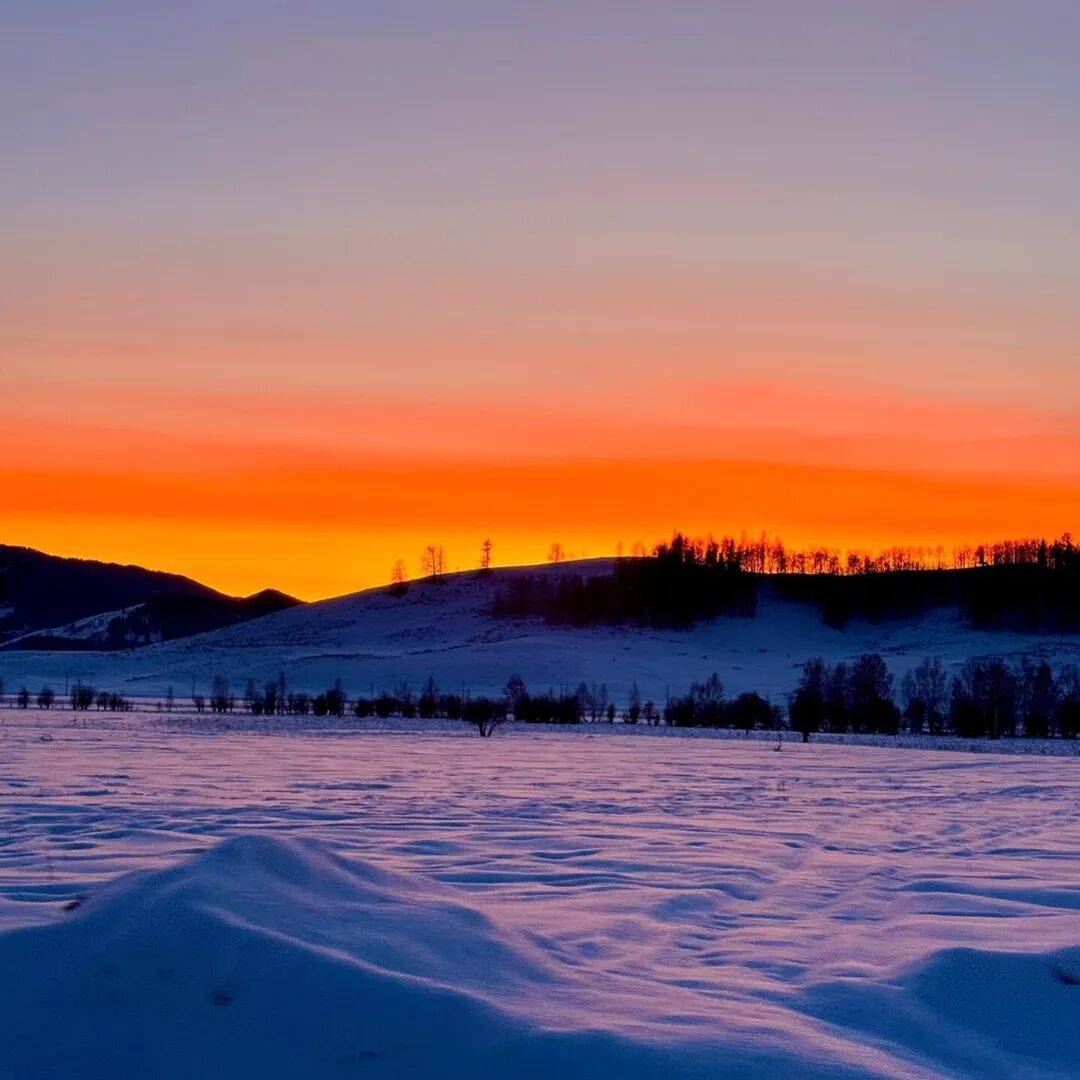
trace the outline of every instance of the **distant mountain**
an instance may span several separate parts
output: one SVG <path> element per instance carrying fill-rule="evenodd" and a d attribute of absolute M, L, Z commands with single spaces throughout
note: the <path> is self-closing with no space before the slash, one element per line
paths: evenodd
<path fill-rule="evenodd" d="M 133 566 L 58 557 L 28 548 L 0 545 L 0 648 L 51 650 L 116 649 L 185 637 L 228 626 L 295 606 L 301 602 L 278 591 L 267 590 L 246 598 L 230 597 L 187 577 Z"/>

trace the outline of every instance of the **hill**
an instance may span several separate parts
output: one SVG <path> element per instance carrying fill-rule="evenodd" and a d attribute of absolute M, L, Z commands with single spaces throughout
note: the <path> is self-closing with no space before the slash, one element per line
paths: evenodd
<path fill-rule="evenodd" d="M 0 647 L 43 650 L 119 649 L 178 638 L 219 628 L 294 606 L 300 601 L 269 589 L 246 598 L 230 597 L 189 578 L 134 566 L 60 557 L 23 547 L 0 546 Z"/>
<path fill-rule="evenodd" d="M 130 694 L 160 694 L 171 684 L 180 693 L 195 684 L 205 692 L 214 676 L 224 675 L 238 692 L 250 677 L 260 684 L 284 673 L 291 688 L 319 692 L 339 678 L 353 695 L 408 684 L 417 691 L 430 675 L 445 691 L 497 692 L 515 672 L 536 690 L 604 681 L 614 697 L 623 698 L 637 681 L 643 695 L 659 700 L 716 670 L 731 693 L 752 689 L 777 698 L 791 692 L 808 657 L 847 660 L 866 652 L 880 652 L 898 677 L 926 656 L 939 656 L 955 666 L 974 656 L 1040 654 L 1057 664 L 1080 661 L 1080 637 L 1063 633 L 1043 633 L 1003 626 L 977 630 L 956 603 L 948 602 L 877 621 L 853 615 L 841 626 L 829 625 L 816 598 L 794 595 L 789 579 L 767 578 L 757 584 L 753 614 L 719 616 L 684 629 L 602 624 L 589 626 L 553 625 L 538 617 L 498 617 L 492 611 L 496 597 L 524 578 L 602 578 L 613 569 L 609 559 L 549 566 L 498 570 L 486 577 L 473 573 L 453 574 L 440 583 L 418 581 L 399 597 L 378 589 L 288 609 L 206 634 L 117 652 L 79 654 L 78 671 L 91 682 Z M 0 671 L 9 689 L 17 685 L 62 684 L 73 662 L 55 654 L 23 650 L 0 653 Z"/>

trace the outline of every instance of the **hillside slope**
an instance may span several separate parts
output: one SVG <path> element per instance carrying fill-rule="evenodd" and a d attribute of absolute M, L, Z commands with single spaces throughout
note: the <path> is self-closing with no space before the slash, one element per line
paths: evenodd
<path fill-rule="evenodd" d="M 83 653 L 75 658 L 28 651 L 0 653 L 0 672 L 9 686 L 64 682 L 64 674 L 75 670 L 92 682 L 131 694 L 161 694 L 169 684 L 183 694 L 194 684 L 205 691 L 214 675 L 225 675 L 239 691 L 249 677 L 261 683 L 283 672 L 292 688 L 323 690 L 339 677 L 352 695 L 391 688 L 404 681 L 417 690 L 430 675 L 446 691 L 495 692 L 516 672 L 534 689 L 572 687 L 581 681 L 606 683 L 617 700 L 625 697 L 636 680 L 643 695 L 662 701 L 668 688 L 673 692 L 716 670 L 732 693 L 752 688 L 777 698 L 794 688 L 803 661 L 817 654 L 835 662 L 870 651 L 882 653 L 898 677 L 925 656 L 937 655 L 954 665 L 976 655 L 1046 655 L 1054 664 L 1080 660 L 1080 637 L 968 628 L 955 608 L 939 607 L 909 617 L 876 624 L 852 619 L 842 630 L 826 624 L 817 605 L 794 600 L 773 582 L 760 587 L 755 618 L 721 617 L 684 631 L 625 627 L 559 628 L 535 619 L 496 619 L 488 613 L 495 593 L 517 575 L 606 573 L 611 562 L 599 560 L 553 567 L 499 570 L 486 579 L 473 573 L 449 576 L 443 583 L 415 582 L 404 596 L 391 596 L 381 588 L 287 610 L 207 634 L 118 653 Z"/>
<path fill-rule="evenodd" d="M 133 566 L 59 557 L 31 549 L 0 545 L 0 647 L 67 651 L 90 648 L 117 649 L 201 633 L 291 607 L 300 602 L 284 594 L 269 589 L 246 598 L 230 597 L 187 577 Z"/>

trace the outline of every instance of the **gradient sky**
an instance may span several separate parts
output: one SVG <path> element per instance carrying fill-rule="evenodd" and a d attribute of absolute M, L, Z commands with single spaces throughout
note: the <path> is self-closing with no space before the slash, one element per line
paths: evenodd
<path fill-rule="evenodd" d="M 398 555 L 416 572 L 424 543 L 444 542 L 450 568 L 474 566 L 482 536 L 493 535 L 498 564 L 541 560 L 552 541 L 594 556 L 682 529 L 781 533 L 789 542 L 871 547 L 1080 531 L 1080 10 L 1071 2 L 525 2 L 6 3 L 0 27 L 0 541 L 181 571 L 234 593 L 274 585 L 311 599 L 385 581 Z"/>

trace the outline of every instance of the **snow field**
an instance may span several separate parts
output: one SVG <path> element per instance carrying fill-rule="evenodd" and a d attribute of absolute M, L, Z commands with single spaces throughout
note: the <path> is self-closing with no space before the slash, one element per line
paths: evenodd
<path fill-rule="evenodd" d="M 0 736 L 0 946 L 0 1075 L 17 1077 L 398 1076 L 739 1077 L 1071 1077 L 1080 1072 L 1079 780 L 1072 760 L 792 743 L 778 754 L 764 741 L 510 731 L 490 740 L 451 731 L 188 733 L 150 722 L 73 728 L 59 714 L 40 725 L 5 725 Z"/>

